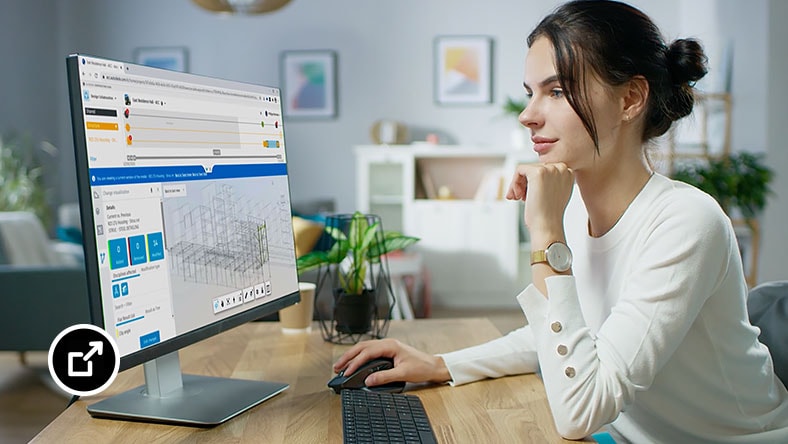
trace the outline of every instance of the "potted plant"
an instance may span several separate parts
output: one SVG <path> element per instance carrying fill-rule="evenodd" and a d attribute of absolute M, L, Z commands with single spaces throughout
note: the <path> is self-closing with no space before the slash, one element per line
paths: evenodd
<path fill-rule="evenodd" d="M 505 101 L 503 107 L 504 115 L 513 116 L 516 120 L 525 108 L 527 104 L 526 99 L 519 100 L 511 97 L 507 97 Z"/>
<path fill-rule="evenodd" d="M 29 211 L 35 214 L 45 227 L 49 228 L 52 217 L 47 194 L 47 190 L 44 183 L 43 154 L 54 157 L 56 153 L 55 147 L 47 142 L 41 142 L 40 147 L 35 146 L 30 137 L 12 132 L 0 136 L 0 211 Z"/>
<path fill-rule="evenodd" d="M 387 274 L 382 258 L 385 254 L 402 249 L 418 241 L 416 237 L 407 236 L 395 231 L 383 231 L 379 217 L 356 212 L 351 215 L 328 216 L 325 228 L 328 242 L 323 242 L 324 246 L 331 244 L 329 248 L 309 252 L 297 259 L 298 274 L 317 268 L 325 268 L 327 273 L 333 275 L 334 317 L 335 327 L 338 332 L 351 334 L 364 333 L 370 330 L 372 319 L 376 311 L 377 291 L 381 288 L 389 288 L 385 278 L 381 279 L 383 273 Z M 319 287 L 324 279 L 318 279 Z"/>
<path fill-rule="evenodd" d="M 731 216 L 737 211 L 748 223 L 757 218 L 766 206 L 767 198 L 771 193 L 769 185 L 773 177 L 773 171 L 764 164 L 760 155 L 744 152 L 725 155 L 721 157 L 709 159 L 707 163 L 679 166 L 673 174 L 674 178 L 692 185 L 700 189 L 715 198 L 726 213 Z"/>
<path fill-rule="evenodd" d="M 526 146 L 528 139 L 528 135 L 526 130 L 519 121 L 519 116 L 525 108 L 527 104 L 526 98 L 521 100 L 510 97 L 507 97 L 503 105 L 503 112 L 505 116 L 514 118 L 515 127 L 512 130 L 510 135 L 511 139 L 510 142 L 514 148 L 521 149 Z"/>

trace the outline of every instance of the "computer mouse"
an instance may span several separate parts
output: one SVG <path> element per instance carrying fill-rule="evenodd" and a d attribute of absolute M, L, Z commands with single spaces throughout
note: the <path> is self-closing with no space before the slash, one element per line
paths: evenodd
<path fill-rule="evenodd" d="M 339 393 L 344 389 L 358 389 L 370 391 L 378 391 L 394 393 L 398 393 L 404 390 L 406 383 L 403 381 L 397 381 L 377 386 L 367 387 L 364 382 L 367 377 L 373 372 L 391 369 L 395 366 L 392 358 L 379 357 L 371 360 L 362 365 L 352 374 L 346 375 L 344 370 L 328 382 L 328 387 L 334 390 L 335 393 Z"/>

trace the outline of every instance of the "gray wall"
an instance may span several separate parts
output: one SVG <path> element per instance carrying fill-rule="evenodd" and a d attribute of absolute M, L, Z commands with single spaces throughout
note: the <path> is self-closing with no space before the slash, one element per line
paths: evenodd
<path fill-rule="evenodd" d="M 414 135 L 432 131 L 444 134 L 448 142 L 468 144 L 508 144 L 511 121 L 501 117 L 500 103 L 508 95 L 521 95 L 525 36 L 539 18 L 558 3 L 550 0 L 495 0 L 486 9 L 469 0 L 442 1 L 402 0 L 395 2 L 294 0 L 281 11 L 258 17 L 223 17 L 199 9 L 187 0 L 137 0 L 133 2 L 118 0 L 5 1 L 6 17 L 16 16 L 15 9 L 27 14 L 13 24 L 27 35 L 49 43 L 42 58 L 52 65 L 47 67 L 49 89 L 57 89 L 55 108 L 60 119 L 39 124 L 57 126 L 46 133 L 57 132 L 55 143 L 62 148 L 59 201 L 74 201 L 76 192 L 72 176 L 71 141 L 62 58 L 71 51 L 129 60 L 137 47 L 179 45 L 189 47 L 190 72 L 256 83 L 279 84 L 279 51 L 291 49 L 335 49 L 339 55 L 339 118 L 322 121 L 286 121 L 288 150 L 293 171 L 292 192 L 295 200 L 325 197 L 335 198 L 340 211 L 352 211 L 354 202 L 352 145 L 370 143 L 369 128 L 379 118 L 397 119 L 409 125 Z M 441 107 L 433 103 L 433 38 L 442 34 L 484 34 L 494 38 L 493 105 Z M 28 103 L 42 103 L 45 97 L 26 76 L 35 67 L 30 63 L 10 82 L 3 82 L 4 94 L 24 94 Z M 676 27 L 669 19 L 675 15 L 678 0 L 657 3 L 638 1 L 673 35 Z M 19 39 L 13 30 L 0 29 L 0 35 L 16 43 L 7 49 L 13 54 L 42 54 L 41 45 L 28 47 L 29 37 Z M 47 14 L 47 24 L 33 29 L 22 24 Z M 28 81 L 28 87 L 15 87 Z"/>
<path fill-rule="evenodd" d="M 63 63 L 59 60 L 55 44 L 57 37 L 55 26 L 57 16 L 51 12 L 54 0 L 16 1 L 4 3 L 0 7 L 0 56 L 2 60 L 0 71 L 0 129 L 15 128 L 28 130 L 38 139 L 54 140 L 57 136 L 57 105 L 64 99 L 57 94 L 58 77 L 62 78 L 65 72 Z"/>
<path fill-rule="evenodd" d="M 0 8 L 0 56 L 4 61 L 0 77 L 0 129 L 21 128 L 54 142 L 60 149 L 60 168 L 50 171 L 50 180 L 59 185 L 55 203 L 74 201 L 76 194 L 64 61 L 67 53 L 78 52 L 129 60 L 138 46 L 188 46 L 191 72 L 249 82 L 279 85 L 279 52 L 294 49 L 333 49 L 339 53 L 339 117 L 328 121 L 286 121 L 288 152 L 291 161 L 293 199 L 297 201 L 326 197 L 335 199 L 341 212 L 354 210 L 354 172 L 353 145 L 370 143 L 369 128 L 379 118 L 397 119 L 408 125 L 414 135 L 438 131 L 450 143 L 494 145 L 508 145 L 511 122 L 501 116 L 501 103 L 507 95 L 521 95 L 525 38 L 538 19 L 559 3 L 554 0 L 490 0 L 483 5 L 471 0 L 438 1 L 406 0 L 383 2 L 357 0 L 294 0 L 281 11 L 258 17 L 220 17 L 197 8 L 189 0 L 5 0 Z M 734 48 L 734 149 L 766 151 L 770 141 L 786 140 L 773 133 L 781 128 L 774 111 L 767 119 L 766 97 L 778 87 L 777 76 L 768 77 L 766 58 L 774 59 L 775 44 L 784 33 L 773 30 L 787 14 L 781 1 L 690 0 L 632 1 L 653 17 L 669 38 L 696 36 L 704 39 L 712 57 L 713 69 L 725 41 L 732 41 Z M 436 35 L 475 34 L 491 36 L 494 41 L 493 104 L 464 107 L 442 107 L 433 102 L 433 40 Z M 779 252 L 788 250 L 788 243 L 780 233 L 769 234 L 775 225 L 771 218 L 786 214 L 774 198 L 765 224 L 768 242 L 761 262 L 764 272 Z M 788 162 L 784 155 L 769 153 L 770 160 L 779 172 Z M 771 109 L 785 102 L 775 100 Z"/>
<path fill-rule="evenodd" d="M 11 2 L 4 2 L 0 8 L 0 89 L 0 131 L 14 129 L 28 134 L 36 141 L 43 140 L 54 141 L 59 147 L 59 120 L 63 117 L 58 111 L 64 100 L 59 91 L 59 84 L 64 82 L 65 66 L 59 58 L 55 45 L 57 40 L 56 23 L 57 15 L 51 10 L 55 0 L 41 0 L 29 1 L 15 0 Z M 51 158 L 45 182 L 54 187 L 59 184 L 57 158 Z M 72 156 L 70 142 L 63 151 Z"/>

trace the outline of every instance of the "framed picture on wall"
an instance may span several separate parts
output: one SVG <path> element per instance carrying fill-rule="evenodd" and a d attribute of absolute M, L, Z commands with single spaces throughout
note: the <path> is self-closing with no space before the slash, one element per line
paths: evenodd
<path fill-rule="evenodd" d="M 143 47 L 134 49 L 134 61 L 139 64 L 149 66 L 184 72 L 188 72 L 188 51 L 186 47 Z"/>
<path fill-rule="evenodd" d="M 285 51 L 281 53 L 280 65 L 281 69 L 281 82 L 283 102 L 283 112 L 285 116 L 299 118 L 334 118 L 337 114 L 337 56 L 335 51 L 327 50 L 300 50 L 298 51 Z"/>
<path fill-rule="evenodd" d="M 435 84 L 434 93 L 436 103 L 445 105 L 456 104 L 483 104 L 492 102 L 492 38 L 488 36 L 439 36 L 435 38 L 434 52 L 434 78 Z"/>

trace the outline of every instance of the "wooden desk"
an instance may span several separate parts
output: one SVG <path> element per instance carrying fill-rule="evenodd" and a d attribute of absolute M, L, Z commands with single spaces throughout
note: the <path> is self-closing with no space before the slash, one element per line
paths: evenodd
<path fill-rule="evenodd" d="M 122 372 L 110 388 L 100 395 L 81 399 L 68 408 L 31 441 L 42 443 L 105 443 L 213 442 L 232 443 L 342 443 L 341 405 L 339 397 L 326 387 L 333 374 L 331 365 L 348 347 L 324 342 L 317 328 L 309 335 L 282 335 L 278 323 L 258 322 L 244 325 L 181 350 L 179 354 L 183 373 L 278 381 L 290 384 L 287 390 L 221 425 L 206 429 L 91 418 L 85 407 L 106 397 L 141 385 L 144 381 L 141 366 Z M 536 375 L 522 375 L 478 382 L 458 387 L 443 385 L 416 386 L 407 390 L 421 398 L 440 443 L 530 443 L 564 442 L 556 432 L 542 383 Z M 500 336 L 499 332 L 487 318 L 467 319 L 425 319 L 391 322 L 388 336 L 434 354 L 480 343 Z"/>

